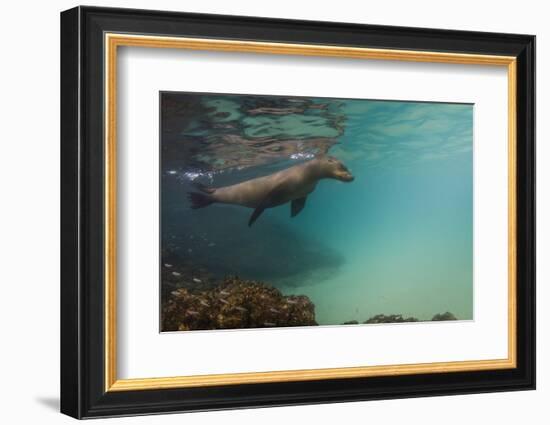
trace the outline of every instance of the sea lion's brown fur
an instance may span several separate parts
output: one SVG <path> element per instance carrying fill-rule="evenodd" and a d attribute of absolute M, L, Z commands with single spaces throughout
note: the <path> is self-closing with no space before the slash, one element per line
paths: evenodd
<path fill-rule="evenodd" d="M 327 156 L 322 156 L 277 172 L 269 175 L 256 178 L 233 185 L 219 188 L 198 188 L 204 193 L 190 192 L 189 197 L 193 209 L 205 207 L 213 203 L 222 203 L 239 205 L 255 209 L 249 222 L 250 226 L 265 209 L 292 202 L 292 216 L 297 215 L 304 206 L 306 197 L 314 190 L 319 180 L 326 178 L 331 178 L 346 182 L 351 182 L 354 178 L 347 168 L 337 159 Z"/>

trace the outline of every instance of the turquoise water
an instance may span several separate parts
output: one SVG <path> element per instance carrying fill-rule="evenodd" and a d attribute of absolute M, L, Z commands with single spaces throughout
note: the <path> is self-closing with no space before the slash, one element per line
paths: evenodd
<path fill-rule="evenodd" d="M 315 304 L 315 320 L 322 325 L 340 324 L 352 320 L 362 322 L 377 314 L 400 314 L 428 321 L 437 313 L 452 312 L 457 319 L 473 319 L 473 156 L 472 147 L 473 105 L 369 100 L 164 93 L 162 99 L 162 248 L 164 257 L 201 265 L 213 280 L 232 273 L 278 287 L 285 294 L 304 294 Z M 209 186 L 220 187 L 268 174 L 308 160 L 324 153 L 337 157 L 356 177 L 352 183 L 323 179 L 308 197 L 306 207 L 297 217 L 290 218 L 289 205 L 268 209 L 250 229 L 247 223 L 252 210 L 241 206 L 215 204 L 203 209 L 191 210 L 185 195 L 198 182 Z"/>

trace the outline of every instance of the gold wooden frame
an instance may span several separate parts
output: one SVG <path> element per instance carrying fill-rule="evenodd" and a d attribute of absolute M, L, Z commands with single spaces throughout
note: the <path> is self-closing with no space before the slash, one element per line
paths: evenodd
<path fill-rule="evenodd" d="M 106 33 L 105 38 L 105 188 L 105 334 L 105 391 L 120 391 L 244 384 L 379 376 L 490 370 L 515 368 L 517 363 L 516 352 L 516 256 L 517 248 L 516 203 L 516 58 L 509 56 L 502 56 L 350 47 L 207 39 L 168 37 Z M 116 371 L 116 266 L 117 262 L 116 249 L 116 145 L 117 49 L 120 46 L 242 52 L 273 54 L 339 57 L 346 58 L 502 66 L 507 67 L 508 77 L 508 355 L 505 359 L 427 363 L 282 371 L 167 377 L 162 378 L 118 379 Z"/>

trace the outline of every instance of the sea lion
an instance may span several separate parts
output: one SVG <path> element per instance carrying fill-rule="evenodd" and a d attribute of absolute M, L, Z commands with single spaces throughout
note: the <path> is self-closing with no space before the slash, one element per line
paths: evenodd
<path fill-rule="evenodd" d="M 349 183 L 355 179 L 348 169 L 336 158 L 328 156 L 322 156 L 269 175 L 248 180 L 234 185 L 217 188 L 211 188 L 200 185 L 196 187 L 203 193 L 195 192 L 189 192 L 188 197 L 191 203 L 191 208 L 196 209 L 205 207 L 213 203 L 222 203 L 239 205 L 255 209 L 247 225 L 252 225 L 266 208 L 270 208 L 291 202 L 291 217 L 295 217 L 305 206 L 306 197 L 315 189 L 319 179 L 330 178 Z"/>

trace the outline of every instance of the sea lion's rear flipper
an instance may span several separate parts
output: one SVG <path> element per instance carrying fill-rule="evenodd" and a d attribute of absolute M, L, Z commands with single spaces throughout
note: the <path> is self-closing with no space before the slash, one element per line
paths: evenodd
<path fill-rule="evenodd" d="M 249 228 L 252 225 L 263 212 L 265 209 L 265 208 L 262 204 L 255 209 L 250 218 L 248 224 Z"/>
<path fill-rule="evenodd" d="M 190 207 L 193 209 L 203 208 L 215 202 L 214 198 L 210 195 L 204 193 L 194 192 L 188 192 L 188 199 L 191 203 Z"/>
<path fill-rule="evenodd" d="M 307 197 L 304 197 L 293 200 L 291 203 L 291 217 L 294 217 L 299 214 L 302 210 L 304 208 Z"/>

